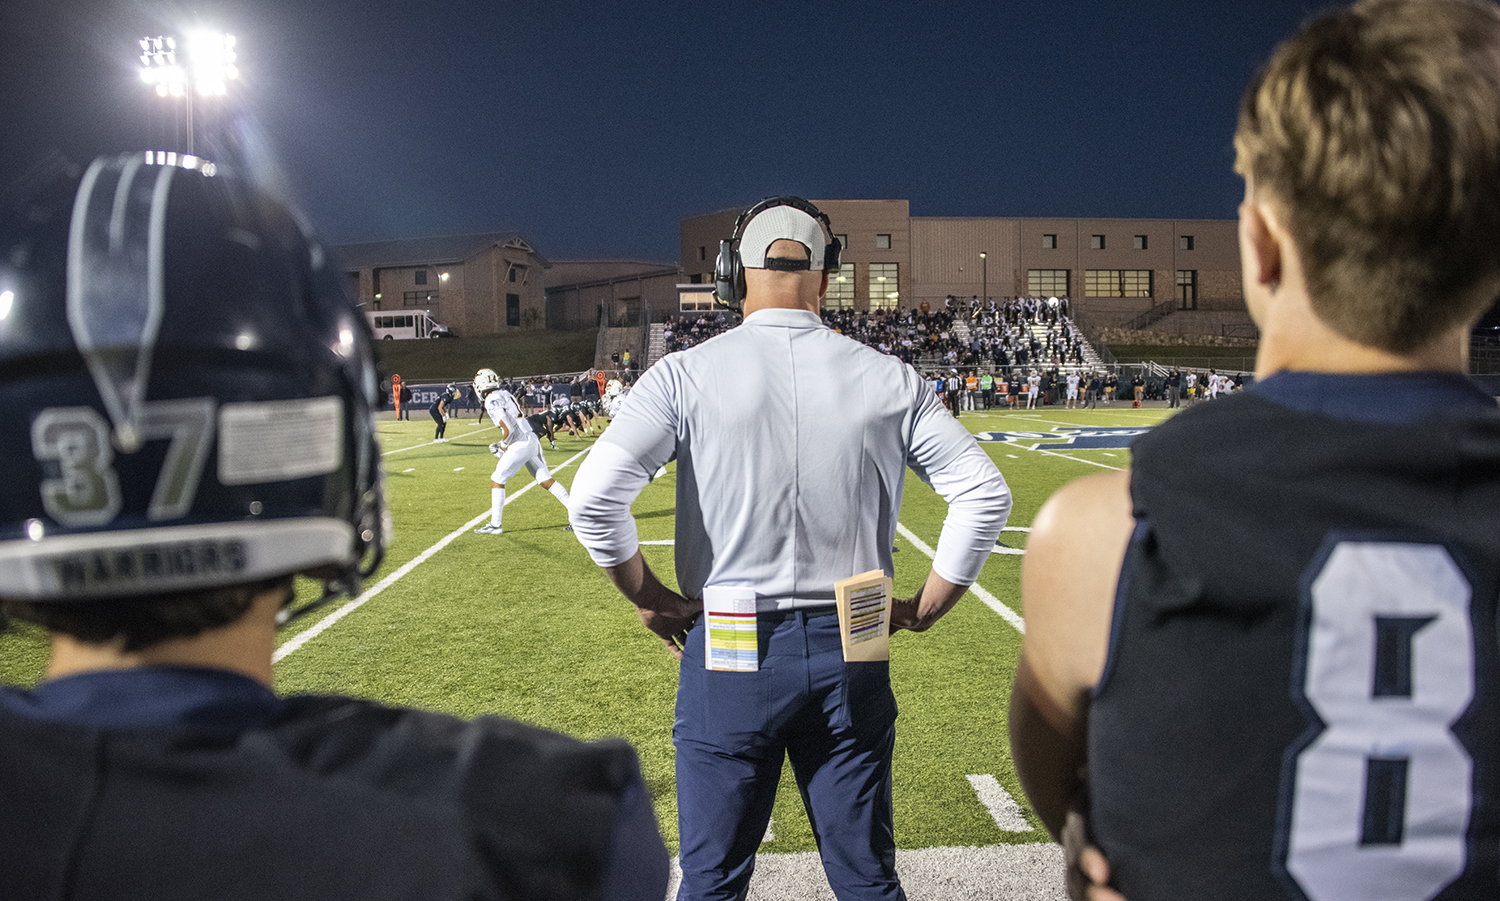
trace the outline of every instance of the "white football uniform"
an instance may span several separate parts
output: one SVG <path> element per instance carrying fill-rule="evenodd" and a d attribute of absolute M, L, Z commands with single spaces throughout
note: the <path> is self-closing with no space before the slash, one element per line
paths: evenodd
<path fill-rule="evenodd" d="M 505 490 L 502 486 L 524 466 L 540 484 L 553 480 L 542 452 L 540 443 L 529 422 L 520 415 L 520 410 L 514 398 L 504 389 L 495 389 L 484 397 L 484 408 L 493 423 L 501 432 L 501 440 L 494 444 L 498 449 L 496 466 L 491 476 L 492 488 L 490 524 L 476 531 L 496 534 L 500 532 L 502 514 L 505 501 Z M 554 482 L 548 490 L 566 508 L 569 502 L 567 491 L 560 482 Z"/>
<path fill-rule="evenodd" d="M 540 443 L 527 420 L 522 416 L 515 400 L 506 390 L 498 389 L 487 394 L 484 401 L 484 409 L 501 433 L 501 440 L 497 442 L 501 450 L 492 479 L 496 483 L 503 484 L 524 466 L 541 482 L 552 478 L 542 454 Z"/>

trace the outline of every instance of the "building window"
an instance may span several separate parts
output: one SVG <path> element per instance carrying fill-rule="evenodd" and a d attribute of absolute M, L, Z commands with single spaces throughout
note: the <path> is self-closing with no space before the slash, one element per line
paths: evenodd
<path fill-rule="evenodd" d="M 1148 247 L 1148 236 L 1144 235 L 1135 235 L 1133 239 L 1133 245 L 1135 250 L 1146 250 Z"/>
<path fill-rule="evenodd" d="M 1189 251 L 1194 249 L 1194 235 L 1181 235 L 1179 238 L 1179 250 Z"/>
<path fill-rule="evenodd" d="M 403 307 L 428 307 L 437 305 L 439 298 L 439 292 L 434 290 L 403 292 Z"/>
<path fill-rule="evenodd" d="M 506 322 L 507 326 L 519 326 L 521 323 L 521 313 L 520 294 L 508 293 L 506 296 Z"/>
<path fill-rule="evenodd" d="M 1057 234 L 1043 234 L 1041 245 L 1043 249 L 1057 249 Z"/>
<path fill-rule="evenodd" d="M 509 283 L 514 283 L 517 281 L 517 267 L 511 265 L 508 269 L 507 279 Z"/>
<path fill-rule="evenodd" d="M 1197 283 L 1197 270 L 1176 270 L 1176 276 L 1177 296 L 1181 309 L 1186 310 L 1197 309 L 1198 304 Z"/>
<path fill-rule="evenodd" d="M 679 312 L 686 313 L 710 312 L 714 309 L 713 291 L 697 290 L 679 290 Z"/>
<path fill-rule="evenodd" d="M 427 284 L 427 272 L 424 268 L 423 270 L 418 270 L 414 273 L 415 279 L 415 284 L 421 286 Z"/>
<path fill-rule="evenodd" d="M 823 304 L 824 309 L 853 309 L 855 298 L 854 273 L 854 264 L 843 264 L 839 268 L 829 271 L 829 285 Z"/>
<path fill-rule="evenodd" d="M 1063 297 L 1069 295 L 1070 270 L 1066 269 L 1033 269 L 1028 271 L 1028 295 L 1034 297 L 1050 297 L 1054 296 Z"/>
<path fill-rule="evenodd" d="M 1152 297 L 1152 270 L 1085 270 L 1085 297 Z"/>
<path fill-rule="evenodd" d="M 891 249 L 891 234 L 877 234 L 875 243 L 876 249 Z"/>
<path fill-rule="evenodd" d="M 838 234 L 833 236 L 839 243 L 842 250 L 847 250 L 850 246 L 847 234 Z"/>
<path fill-rule="evenodd" d="M 1105 236 L 1101 234 L 1093 234 L 1090 239 L 1090 249 L 1100 250 L 1105 249 Z"/>
<path fill-rule="evenodd" d="M 896 309 L 899 305 L 899 263 L 869 263 L 869 283 L 868 287 L 869 309 Z"/>
<path fill-rule="evenodd" d="M 706 261 L 706 246 L 698 246 L 698 259 L 701 263 L 701 261 Z"/>

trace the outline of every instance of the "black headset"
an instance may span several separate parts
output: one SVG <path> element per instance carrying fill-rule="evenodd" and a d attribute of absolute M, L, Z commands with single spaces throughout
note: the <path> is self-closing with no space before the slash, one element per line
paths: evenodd
<path fill-rule="evenodd" d="M 821 222 L 830 239 L 824 250 L 823 272 L 839 268 L 842 245 L 833 234 L 829 217 L 809 202 L 796 196 L 767 197 L 741 214 L 735 222 L 731 238 L 721 241 L 715 268 L 715 298 L 722 306 L 740 313 L 746 289 L 744 268 L 739 246 L 744 227 L 759 213 L 776 206 L 788 206 L 806 213 Z"/>

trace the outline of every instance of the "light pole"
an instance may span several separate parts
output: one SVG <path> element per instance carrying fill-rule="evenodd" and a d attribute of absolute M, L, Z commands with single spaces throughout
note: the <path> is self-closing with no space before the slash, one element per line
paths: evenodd
<path fill-rule="evenodd" d="M 983 302 L 987 304 L 988 300 L 987 287 L 987 252 L 980 252 L 982 264 L 983 282 Z"/>
<path fill-rule="evenodd" d="M 146 37 L 137 41 L 141 49 L 142 77 L 145 82 L 154 86 L 159 97 L 183 98 L 186 118 L 186 153 L 194 154 L 193 98 L 195 94 L 203 98 L 226 95 L 228 82 L 238 78 L 236 43 L 234 36 L 215 32 L 192 32 L 186 39 L 185 53 L 180 52 L 177 39 L 170 36 Z"/>

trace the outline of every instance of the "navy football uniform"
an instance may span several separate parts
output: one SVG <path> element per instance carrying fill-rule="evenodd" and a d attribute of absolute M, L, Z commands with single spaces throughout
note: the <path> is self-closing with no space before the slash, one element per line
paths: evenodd
<path fill-rule="evenodd" d="M 1496 612 L 1500 588 L 1500 419 L 1494 402 L 1459 376 L 1349 377 L 1285 374 L 1170 420 L 1135 443 L 1131 488 L 1137 527 L 1122 568 L 1109 659 L 1089 711 L 1089 769 L 1096 840 L 1110 861 L 1114 884 L 1132 901 L 1190 898 L 1330 901 L 1500 899 L 1500 664 Z"/>
<path fill-rule="evenodd" d="M 336 697 L 277 698 L 265 687 L 239 675 L 208 669 L 162 667 L 123 673 L 84 674 L 50 682 L 29 693 L 0 687 L 0 884 L 5 898 L 300 899 L 562 899 L 618 897 L 617 881 L 639 882 L 634 898 L 666 882 L 666 850 L 635 837 L 654 833 L 650 801 L 629 746 L 615 740 L 590 744 L 491 716 L 471 721 Z"/>

